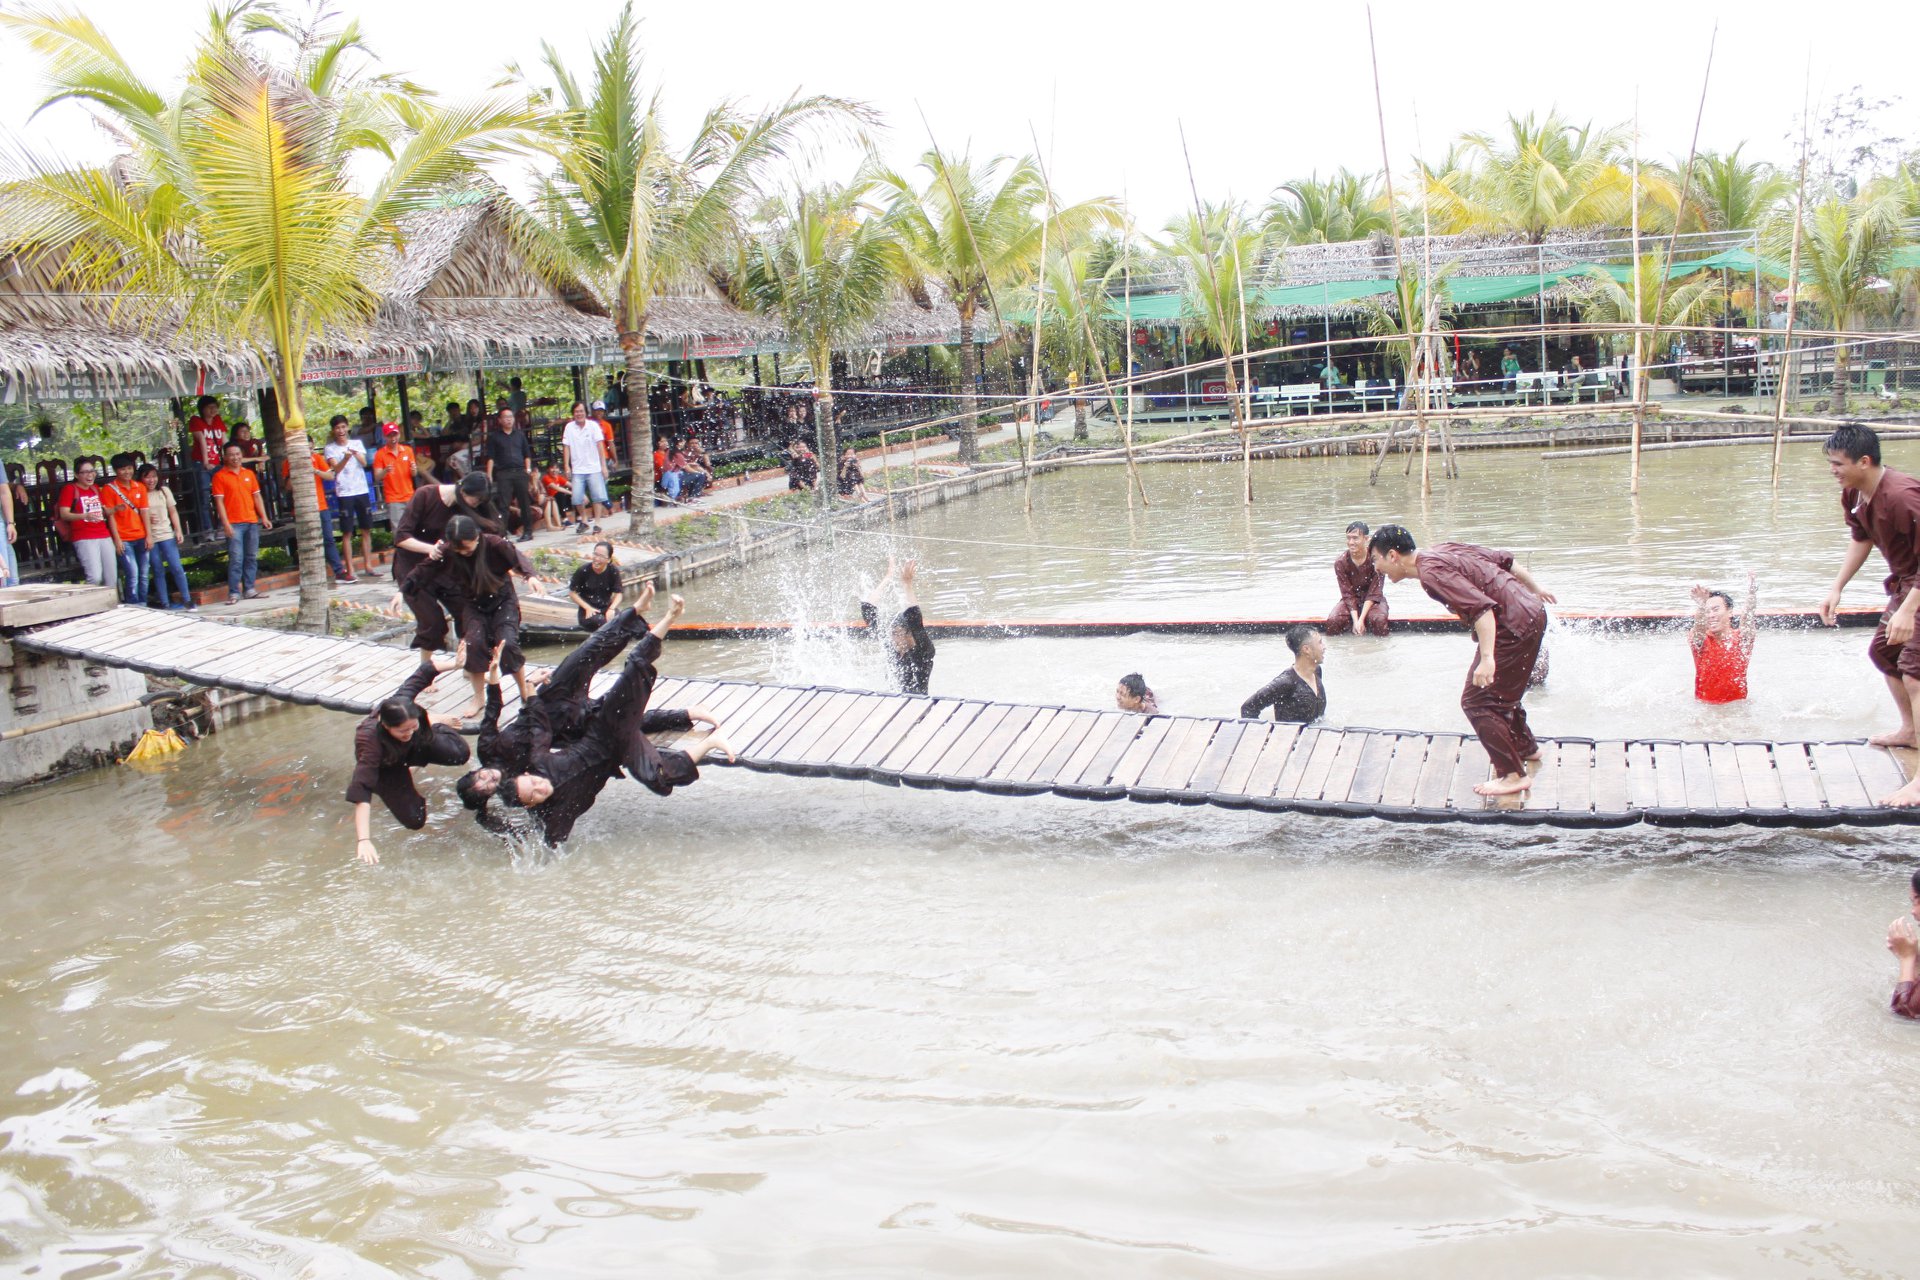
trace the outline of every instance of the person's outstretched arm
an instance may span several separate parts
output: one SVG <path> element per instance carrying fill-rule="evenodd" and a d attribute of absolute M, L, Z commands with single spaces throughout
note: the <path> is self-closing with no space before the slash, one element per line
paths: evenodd
<path fill-rule="evenodd" d="M 1695 651 L 1702 647 L 1707 631 L 1705 612 L 1706 603 L 1711 597 L 1709 590 L 1702 584 L 1697 584 L 1691 589 L 1690 596 L 1694 603 L 1694 612 L 1689 634 L 1689 644 Z"/>
<path fill-rule="evenodd" d="M 1920 947 L 1906 925 L 1909 917 L 1895 919 L 1888 929 L 1887 948 L 1894 953 L 1899 963 L 1899 975 L 1890 1003 L 1891 1010 L 1899 1016 L 1920 1020 L 1920 969 Z"/>
<path fill-rule="evenodd" d="M 1545 603 L 1557 603 L 1557 596 L 1543 589 L 1533 577 L 1523 566 L 1516 563 L 1509 569 L 1513 576 L 1525 587 Z"/>
<path fill-rule="evenodd" d="M 1757 576 L 1750 570 L 1748 576 L 1748 588 L 1741 617 L 1740 642 L 1743 649 L 1750 653 L 1756 641 L 1755 620 L 1757 605 Z"/>
<path fill-rule="evenodd" d="M 1818 614 L 1824 624 L 1830 626 L 1838 625 L 1836 615 L 1844 588 L 1858 572 L 1865 563 L 1873 549 L 1872 542 L 1858 539 L 1850 539 L 1849 547 L 1841 568 L 1827 594 L 1818 607 Z"/>

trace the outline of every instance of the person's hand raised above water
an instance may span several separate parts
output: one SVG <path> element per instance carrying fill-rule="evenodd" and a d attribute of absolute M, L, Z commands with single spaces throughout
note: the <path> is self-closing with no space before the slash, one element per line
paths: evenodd
<path fill-rule="evenodd" d="M 917 560 L 909 559 L 900 566 L 898 572 L 899 579 L 905 586 L 911 586 L 915 581 L 917 573 Z"/>
<path fill-rule="evenodd" d="M 1704 608 L 1711 594 L 1708 588 L 1702 584 L 1695 584 L 1689 594 L 1696 606 Z"/>
<path fill-rule="evenodd" d="M 1907 926 L 1907 922 L 1911 917 L 1896 917 L 1889 926 L 1886 943 L 1887 947 L 1895 956 L 1903 959 L 1920 953 L 1920 942 L 1916 942 L 1914 935 Z"/>

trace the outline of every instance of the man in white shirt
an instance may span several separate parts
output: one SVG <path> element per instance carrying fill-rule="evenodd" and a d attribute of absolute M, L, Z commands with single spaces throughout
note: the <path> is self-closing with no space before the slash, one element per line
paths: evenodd
<path fill-rule="evenodd" d="M 599 424 L 588 418 L 584 402 L 575 402 L 572 407 L 572 417 L 563 429 L 562 446 L 566 469 L 571 477 L 571 495 L 575 513 L 581 517 L 576 527 L 577 535 L 589 532 L 587 519 L 598 520 L 610 513 L 606 480 L 605 436 Z"/>
<path fill-rule="evenodd" d="M 357 527 L 360 533 L 364 566 L 359 572 L 374 577 L 371 536 L 373 516 L 365 445 L 350 435 L 348 421 L 344 414 L 335 414 L 330 421 L 331 438 L 322 451 L 335 479 L 335 494 L 339 502 L 339 524 L 342 552 L 349 577 L 356 572 L 352 550 L 353 534 Z"/>

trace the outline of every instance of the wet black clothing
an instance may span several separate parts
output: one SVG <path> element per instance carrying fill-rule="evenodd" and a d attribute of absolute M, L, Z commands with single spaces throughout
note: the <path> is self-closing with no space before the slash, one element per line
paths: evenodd
<path fill-rule="evenodd" d="M 532 771 L 549 778 L 554 788 L 546 802 L 523 810 L 551 845 L 565 841 L 576 821 L 590 809 L 607 783 L 624 771 L 643 785 L 663 796 L 698 779 L 698 768 L 685 752 L 654 748 L 647 733 L 690 730 L 693 721 L 686 711 L 654 711 L 646 708 L 657 674 L 653 664 L 661 649 L 661 642 L 649 632 L 640 637 L 615 684 L 599 699 L 590 704 L 581 738 L 569 745 L 549 751 L 532 761 Z M 496 797 L 482 816 L 483 822 L 503 800 Z"/>
<path fill-rule="evenodd" d="M 520 610 L 511 575 L 516 571 L 531 578 L 535 569 L 516 545 L 495 534 L 483 534 L 476 555 L 485 558 L 489 571 L 502 585 L 490 595 L 475 598 L 471 590 L 472 569 L 468 561 L 450 553 L 435 561 L 425 561 L 402 584 L 402 595 L 417 593 L 432 597 L 459 621 L 460 633 L 468 645 L 464 670 L 481 674 L 491 665 L 494 646 L 503 644 L 499 668 L 503 674 L 514 674 L 525 665 L 519 644 Z"/>
<path fill-rule="evenodd" d="M 377 795 L 402 825 L 415 831 L 425 825 L 426 805 L 413 783 L 411 768 L 433 765 L 458 766 L 468 763 L 469 746 L 454 728 L 431 723 L 423 709 L 419 726 L 408 742 L 399 742 L 382 726 L 377 713 L 366 717 L 355 730 L 354 767 L 344 798 L 354 804 L 369 802 Z M 392 696 L 415 699 L 432 684 L 437 674 L 431 662 L 423 662 Z"/>
<path fill-rule="evenodd" d="M 407 584 L 415 570 L 429 561 L 425 555 L 399 545 L 410 538 L 434 545 L 443 539 L 447 523 L 457 514 L 469 514 L 479 521 L 484 532 L 499 533 L 502 527 L 458 504 L 450 505 L 443 500 L 438 485 L 428 485 L 418 490 L 408 502 L 394 533 L 392 577 L 416 619 L 416 633 L 409 647 L 431 650 L 445 647 L 449 628 L 449 615 L 439 601 L 426 591 L 409 591 Z M 459 621 L 457 611 L 453 621 Z"/>
<path fill-rule="evenodd" d="M 499 684 L 488 685 L 486 707 L 477 742 L 477 759 L 482 766 L 497 767 L 509 774 L 524 772 L 534 759 L 543 759 L 553 746 L 575 742 L 585 730 L 590 706 L 590 688 L 593 678 L 637 637 L 646 633 L 646 622 L 630 607 L 568 654 L 504 729 L 498 724 L 504 702 Z"/>
<path fill-rule="evenodd" d="M 1271 706 L 1275 721 L 1308 724 L 1324 716 L 1327 702 L 1324 676 L 1320 668 L 1316 668 L 1315 681 L 1319 686 L 1317 690 L 1306 681 L 1295 668 L 1290 667 L 1242 703 L 1239 714 L 1241 718 L 1258 718 L 1265 709 Z"/>
<path fill-rule="evenodd" d="M 921 608 L 916 605 L 903 610 L 888 628 L 880 628 L 878 610 L 870 602 L 862 601 L 860 606 L 867 633 L 883 646 L 893 678 L 903 693 L 927 695 L 936 647 L 925 629 Z M 894 646 L 892 634 L 893 626 L 904 627 L 910 634 L 913 644 L 903 653 Z"/>
<path fill-rule="evenodd" d="M 592 605 L 595 612 L 577 610 L 579 627 L 592 631 L 602 625 L 605 611 L 616 593 L 622 589 L 622 575 L 618 566 L 610 563 L 605 572 L 596 572 L 591 564 L 582 565 L 572 574 L 567 589 Z"/>

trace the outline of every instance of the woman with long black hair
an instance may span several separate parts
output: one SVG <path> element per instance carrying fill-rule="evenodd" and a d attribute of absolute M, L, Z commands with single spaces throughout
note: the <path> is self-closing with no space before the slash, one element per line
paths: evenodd
<path fill-rule="evenodd" d="M 455 766 L 466 764 L 470 757 L 469 745 L 453 727 L 435 723 L 416 700 L 442 671 L 452 669 L 461 655 L 424 659 L 407 681 L 358 725 L 355 736 L 354 767 L 344 799 L 353 805 L 358 857 L 364 863 L 378 863 L 379 857 L 371 838 L 371 800 L 377 795 L 401 825 L 413 831 L 425 825 L 426 804 L 413 782 L 412 768 L 432 765 Z"/>
<path fill-rule="evenodd" d="M 419 565 L 440 558 L 440 544 L 449 523 L 456 515 L 471 516 L 485 533 L 504 534 L 505 527 L 493 502 L 492 488 L 484 474 L 471 473 L 457 484 L 428 485 L 412 495 L 395 530 L 392 571 L 398 589 L 388 607 L 397 617 L 403 600 L 416 620 L 416 632 L 409 646 L 428 654 L 446 647 L 449 625 L 448 611 L 430 594 L 418 590 L 410 594 L 406 585 Z"/>
<path fill-rule="evenodd" d="M 538 587 L 542 579 L 520 549 L 502 535 L 486 532 L 474 516 L 459 513 L 447 521 L 437 558 L 418 565 L 409 576 L 403 595 L 428 595 L 458 620 L 466 650 L 465 665 L 474 701 L 466 719 L 476 719 L 485 707 L 485 676 L 497 648 L 500 672 L 516 678 L 523 701 L 531 697 L 531 687 L 524 673 L 525 661 L 518 642 L 521 616 L 512 576 L 517 573 Z"/>

